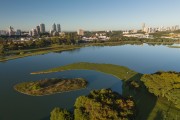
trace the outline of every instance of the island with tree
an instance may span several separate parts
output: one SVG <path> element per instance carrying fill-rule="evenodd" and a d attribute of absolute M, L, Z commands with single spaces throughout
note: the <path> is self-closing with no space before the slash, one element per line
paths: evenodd
<path fill-rule="evenodd" d="M 66 92 L 70 91 L 77 90 L 84 88 L 87 86 L 87 81 L 85 79 L 81 78 L 65 79 L 61 79 L 53 78 L 51 79 L 46 79 L 37 81 L 27 82 L 20 83 L 14 86 L 14 89 L 19 92 L 25 94 L 35 96 L 40 96 L 53 94 L 57 93 Z"/>

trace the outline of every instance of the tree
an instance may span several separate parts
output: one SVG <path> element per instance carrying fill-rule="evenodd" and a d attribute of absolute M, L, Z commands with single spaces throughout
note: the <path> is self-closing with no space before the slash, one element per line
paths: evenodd
<path fill-rule="evenodd" d="M 88 96 L 81 96 L 77 98 L 74 106 L 75 106 L 74 114 L 75 118 L 75 120 L 86 120 L 93 119 L 91 120 L 102 119 L 106 120 L 113 119 L 132 119 L 134 118 L 134 114 L 135 106 L 134 101 L 129 98 L 123 98 L 122 96 L 115 92 L 109 89 L 104 89 L 100 90 L 96 90 L 92 91 L 91 92 Z"/>
<path fill-rule="evenodd" d="M 4 54 L 4 45 L 2 43 L 0 46 L 0 55 Z"/>
<path fill-rule="evenodd" d="M 157 72 L 153 74 L 144 74 L 142 78 L 141 79 L 144 83 L 147 88 L 148 88 L 149 92 L 155 94 L 153 95 L 160 97 L 158 96 L 164 97 L 171 101 L 175 104 L 176 107 L 180 108 L 180 89 L 179 91 L 180 87 L 180 73 L 171 71 L 167 72 L 160 71 L 158 72 Z"/>
<path fill-rule="evenodd" d="M 39 40 L 37 40 L 35 41 L 35 45 L 38 47 L 44 47 L 45 45 L 45 40 L 43 39 Z"/>
<path fill-rule="evenodd" d="M 71 113 L 66 110 L 61 109 L 56 107 L 56 109 L 55 107 L 51 113 L 50 120 L 72 120 L 73 119 Z"/>

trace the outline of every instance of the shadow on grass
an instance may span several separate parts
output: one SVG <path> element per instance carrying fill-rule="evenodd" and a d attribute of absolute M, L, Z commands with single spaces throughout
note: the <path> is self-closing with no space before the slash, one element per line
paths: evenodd
<path fill-rule="evenodd" d="M 162 111 L 158 111 L 155 118 L 153 119 L 156 120 L 163 120 L 163 112 Z"/>
<path fill-rule="evenodd" d="M 132 96 L 134 99 L 136 104 L 137 112 L 136 116 L 136 120 L 147 120 L 154 107 L 156 104 L 157 99 L 153 94 L 149 93 L 147 89 L 144 85 L 142 81 L 140 80 L 142 76 L 143 75 L 139 73 L 135 75 L 128 80 L 123 82 L 123 95 L 126 96 Z M 126 84 L 132 81 L 135 81 L 141 86 L 137 89 L 135 89 L 131 88 L 129 84 Z"/>

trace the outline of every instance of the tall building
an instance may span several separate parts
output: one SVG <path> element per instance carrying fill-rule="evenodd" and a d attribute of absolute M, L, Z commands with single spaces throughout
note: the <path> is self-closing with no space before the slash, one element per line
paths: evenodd
<path fill-rule="evenodd" d="M 78 35 L 83 36 L 84 34 L 84 30 L 81 29 L 80 28 L 77 32 Z"/>
<path fill-rule="evenodd" d="M 60 24 L 57 24 L 57 32 L 61 32 L 61 28 Z"/>
<path fill-rule="evenodd" d="M 36 29 L 32 29 L 32 36 L 37 36 L 38 34 L 37 35 L 37 30 Z"/>
<path fill-rule="evenodd" d="M 5 30 L 0 30 L 0 36 L 3 35 L 7 35 L 9 33 Z"/>
<path fill-rule="evenodd" d="M 32 31 L 30 29 L 29 33 L 29 36 L 32 36 Z"/>
<path fill-rule="evenodd" d="M 41 33 L 45 33 L 45 24 L 41 23 L 40 26 L 40 31 Z"/>
<path fill-rule="evenodd" d="M 17 35 L 21 36 L 21 30 L 19 29 L 17 29 L 16 34 Z"/>
<path fill-rule="evenodd" d="M 56 31 L 56 25 L 55 22 L 52 26 L 52 31 Z"/>
<path fill-rule="evenodd" d="M 9 29 L 9 36 L 15 35 L 14 28 L 10 26 Z"/>
<path fill-rule="evenodd" d="M 144 22 L 143 24 L 142 22 L 142 31 L 145 31 L 145 27 L 146 27 Z"/>
<path fill-rule="evenodd" d="M 36 26 L 36 30 L 38 35 L 40 34 L 40 26 Z"/>

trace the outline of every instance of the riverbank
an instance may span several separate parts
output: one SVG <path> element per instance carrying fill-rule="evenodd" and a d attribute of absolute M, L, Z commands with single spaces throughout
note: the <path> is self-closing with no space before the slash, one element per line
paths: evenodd
<path fill-rule="evenodd" d="M 19 92 L 27 95 L 36 96 L 41 96 L 54 94 L 58 93 L 74 91 L 75 90 L 79 90 L 87 87 L 87 81 L 85 79 L 79 78 L 75 78 L 73 79 L 49 79 L 41 80 L 33 82 L 28 82 L 20 83 L 14 86 L 14 89 Z"/>
<path fill-rule="evenodd" d="M 21 58 L 31 56 L 46 54 L 52 52 L 59 52 L 72 50 L 82 48 L 80 47 L 84 47 L 80 45 L 56 45 L 52 46 L 43 48 L 32 49 L 24 50 L 18 50 L 10 51 L 6 53 L 8 55 L 0 56 L 0 62 L 4 62 L 10 60 Z"/>

